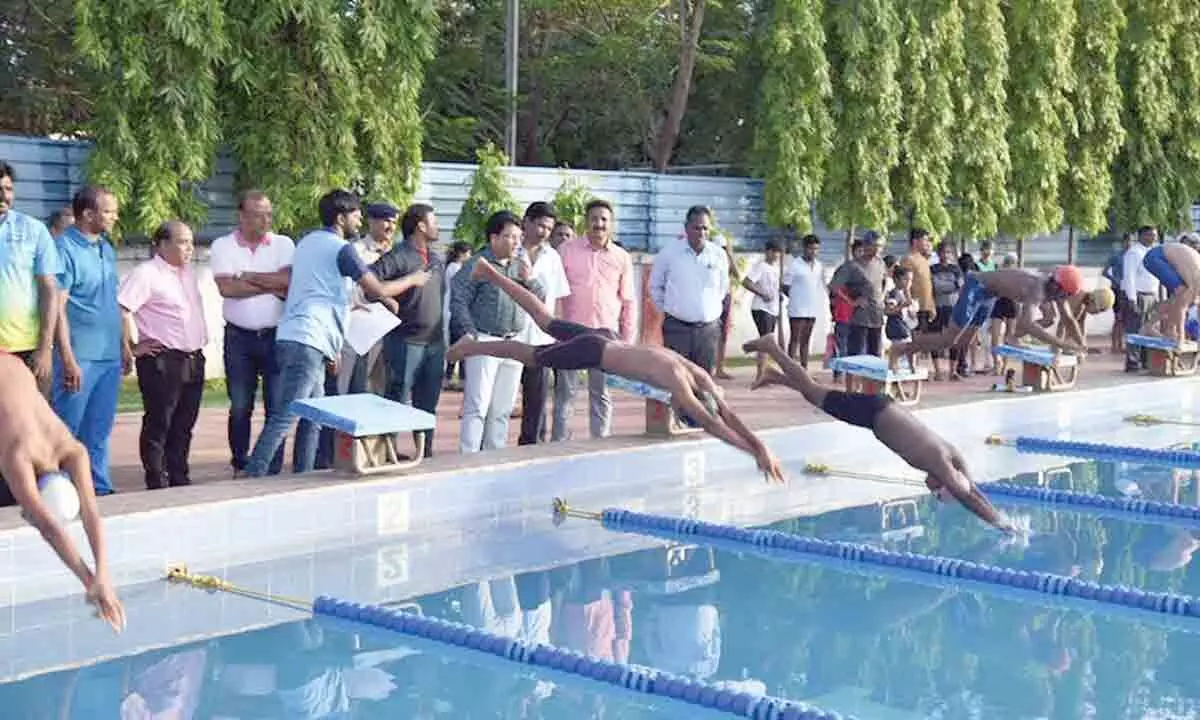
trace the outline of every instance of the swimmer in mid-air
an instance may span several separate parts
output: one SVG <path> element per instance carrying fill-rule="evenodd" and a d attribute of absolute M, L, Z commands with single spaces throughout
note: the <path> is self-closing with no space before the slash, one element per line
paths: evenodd
<path fill-rule="evenodd" d="M 0 490 L 6 485 L 11 498 L 22 508 L 26 517 L 86 589 L 86 600 L 96 607 L 97 613 L 118 632 L 125 627 L 125 611 L 115 592 L 108 570 L 106 542 L 94 492 L 89 458 L 82 444 L 76 440 L 39 392 L 34 376 L 17 356 L 0 351 L 0 377 L 6 378 L 0 400 Z M 67 531 L 54 517 L 43 501 L 38 486 L 38 476 L 60 470 L 70 477 L 79 497 L 79 515 L 91 547 L 95 568 L 88 568 Z"/>
<path fill-rule="evenodd" d="M 951 496 L 984 521 L 1005 532 L 1014 533 L 1019 532 L 1012 521 L 992 505 L 972 481 L 964 459 L 958 450 L 919 421 L 914 415 L 885 395 L 850 393 L 826 388 L 815 382 L 802 366 L 791 359 L 780 347 L 773 336 L 764 336 L 742 345 L 746 353 L 764 353 L 774 360 L 781 369 L 768 368 L 752 388 L 756 389 L 769 385 L 784 385 L 800 392 L 808 402 L 840 421 L 871 430 L 878 440 L 912 467 L 926 474 L 925 486 L 941 501 Z"/>
<path fill-rule="evenodd" d="M 1158 305 L 1157 311 L 1161 328 L 1157 332 L 1152 326 L 1147 333 L 1160 335 L 1180 344 L 1184 339 L 1185 317 L 1188 309 L 1195 300 L 1200 289 L 1200 253 L 1185 243 L 1169 243 L 1155 246 L 1146 253 L 1142 266 L 1159 280 L 1168 293 L 1168 299 Z"/>
<path fill-rule="evenodd" d="M 1017 346 L 1021 337 L 1027 334 L 1055 348 L 1080 353 L 1086 353 L 1086 346 L 1080 343 L 1058 338 L 1034 320 L 1033 311 L 1041 306 L 1044 317 L 1048 307 L 1055 307 L 1067 328 L 1066 335 L 1078 335 L 1078 329 L 1071 330 L 1076 320 L 1066 308 L 1066 300 L 1083 292 L 1082 273 L 1074 265 L 1061 265 L 1048 274 L 1032 270 L 1013 268 L 968 274 L 948 322 L 942 333 L 917 334 L 911 341 L 894 343 L 889 350 L 889 368 L 896 371 L 900 356 L 907 356 L 911 368 L 914 354 L 969 346 L 978 331 L 990 317 L 997 298 L 1007 298 L 1017 307 L 1017 315 L 1007 335 L 1006 344 Z"/>
<path fill-rule="evenodd" d="M 554 318 L 534 294 L 497 270 L 483 257 L 474 262 L 470 277 L 474 280 L 492 283 L 512 298 L 540 328 L 556 340 L 552 345 L 536 346 L 511 340 L 481 341 L 469 336 L 455 343 L 447 352 L 447 362 L 454 363 L 468 357 L 482 355 L 515 360 L 525 365 L 564 370 L 596 369 L 645 383 L 670 393 L 672 406 L 697 423 L 715 437 L 753 456 L 768 480 L 783 481 L 780 462 L 723 400 L 721 390 L 704 370 L 669 349 L 651 346 L 637 346 L 620 341 L 611 330 L 592 328 Z"/>

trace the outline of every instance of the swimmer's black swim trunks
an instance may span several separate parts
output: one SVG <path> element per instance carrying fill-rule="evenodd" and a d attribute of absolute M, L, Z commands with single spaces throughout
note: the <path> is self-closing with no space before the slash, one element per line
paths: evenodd
<path fill-rule="evenodd" d="M 562 370 L 600 369 L 602 363 L 604 347 L 617 338 L 611 330 L 591 328 L 580 324 L 559 320 L 553 320 L 547 329 L 548 333 L 558 341 L 552 344 L 538 347 L 533 355 L 539 367 Z"/>
<path fill-rule="evenodd" d="M 822 404 L 822 410 L 831 416 L 846 423 L 867 429 L 874 430 L 877 415 L 891 404 L 893 400 L 890 396 L 873 394 L 851 393 L 840 391 L 828 391 Z"/>

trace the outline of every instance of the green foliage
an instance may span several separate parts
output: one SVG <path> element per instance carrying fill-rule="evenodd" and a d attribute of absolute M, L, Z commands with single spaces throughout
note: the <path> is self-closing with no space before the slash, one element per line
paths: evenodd
<path fill-rule="evenodd" d="M 576 178 L 568 175 L 564 177 L 563 181 L 552 200 L 559 221 L 569 223 L 577 234 L 584 232 L 586 224 L 586 206 L 594 197 L 589 186 Z"/>
<path fill-rule="evenodd" d="M 1078 130 L 1068 147 L 1069 160 L 1062 186 L 1063 206 L 1068 223 L 1090 233 L 1102 232 L 1108 225 L 1107 211 L 1113 194 L 1111 166 L 1124 141 L 1124 129 L 1121 123 L 1122 89 L 1117 77 L 1116 64 L 1125 17 L 1119 0 L 1076 0 L 1078 22 L 1073 58 L 1076 85 L 1070 97 Z"/>
<path fill-rule="evenodd" d="M 837 2 L 827 6 L 825 20 L 828 56 L 831 68 L 835 100 L 833 104 L 834 142 L 819 206 L 821 217 L 833 227 L 865 226 L 885 230 L 894 216 L 889 175 L 898 162 L 898 127 L 901 110 L 901 93 L 896 77 L 899 63 L 898 22 L 894 0 L 862 0 L 858 2 Z"/>
<path fill-rule="evenodd" d="M 195 186 L 209 177 L 220 133 L 217 99 L 217 64 L 229 49 L 221 0 L 188 0 L 176 3 L 149 3 L 132 0 L 78 0 L 75 7 L 75 46 L 87 67 L 102 79 L 93 90 L 94 103 L 91 127 L 97 145 L 89 160 L 88 179 L 111 188 L 124 207 L 124 229 L 146 235 L 162 221 L 176 217 L 195 222 L 203 218 L 205 207 L 194 194 Z"/>
<path fill-rule="evenodd" d="M 1180 2 L 1179 24 L 1173 39 L 1171 54 L 1173 65 L 1170 76 L 1174 101 L 1171 109 L 1173 125 L 1165 150 L 1168 164 L 1173 169 L 1175 178 L 1172 206 L 1177 211 L 1169 227 L 1191 229 L 1190 205 L 1200 199 L 1200 104 L 1196 103 L 1200 95 L 1200 2 Z"/>
<path fill-rule="evenodd" d="M 457 219 L 452 237 L 457 241 L 464 241 L 477 248 L 482 247 L 486 242 L 485 230 L 488 218 L 493 214 L 502 210 L 516 212 L 517 202 L 508 188 L 510 180 L 504 169 L 508 164 L 508 156 L 489 142 L 478 152 L 478 167 L 471 177 L 469 192 Z"/>
<path fill-rule="evenodd" d="M 793 227 L 803 234 L 811 231 L 811 208 L 822 187 L 826 159 L 831 149 L 832 125 L 828 104 L 832 91 L 824 49 L 825 39 L 820 5 L 809 0 L 776 0 L 764 43 L 764 71 L 755 144 L 757 166 L 764 179 L 764 199 L 768 222 L 775 227 Z"/>
<path fill-rule="evenodd" d="M 239 52 L 229 58 L 224 86 L 226 137 L 238 161 L 237 187 L 264 190 L 273 201 L 276 224 L 285 229 L 300 229 L 316 221 L 316 200 L 333 187 L 351 187 L 357 172 L 355 127 L 360 115 L 361 84 L 353 57 L 360 51 L 354 46 L 353 17 L 345 13 L 330 12 L 329 0 L 251 0 L 227 5 L 231 39 Z"/>
<path fill-rule="evenodd" d="M 1176 0 L 1139 0 L 1127 4 L 1127 21 L 1118 62 L 1120 81 L 1125 90 L 1123 122 L 1126 132 L 1125 144 L 1118 158 L 1114 172 L 1115 194 L 1114 203 L 1118 225 L 1128 230 L 1145 224 L 1171 226 L 1176 215 L 1174 169 L 1167 160 L 1165 142 L 1173 127 L 1173 115 L 1179 110 L 1172 88 L 1171 44 L 1180 21 Z"/>
<path fill-rule="evenodd" d="M 436 47 L 437 14 L 433 0 L 360 0 L 357 4 L 357 21 L 352 53 L 362 94 L 358 110 L 358 155 L 365 194 L 388 198 L 401 206 L 408 205 L 417 189 L 422 156 L 423 132 L 420 100 L 426 66 L 433 60 Z"/>
<path fill-rule="evenodd" d="M 1076 133 L 1074 116 L 1068 95 L 1075 86 L 1072 62 L 1072 44 L 1076 21 L 1074 0 L 1011 0 L 1007 6 L 1006 26 L 1010 52 L 1008 94 L 1010 121 L 1008 139 L 1012 170 L 1010 185 L 1013 204 L 1002 225 L 1008 233 L 1020 237 L 1055 231 L 1061 227 L 1063 214 L 1059 199 L 1060 180 L 1067 168 L 1067 143 Z"/>
<path fill-rule="evenodd" d="M 1006 85 L 1009 69 L 1009 50 L 1000 3 L 996 0 L 961 0 L 964 22 L 965 69 L 960 83 L 956 86 L 957 138 L 950 185 L 952 204 L 952 224 L 955 231 L 967 237 L 979 238 L 993 236 L 998 232 L 1000 219 L 1010 210 L 1007 185 L 1012 166 L 1006 134 L 1009 123 Z"/>
<path fill-rule="evenodd" d="M 910 210 L 913 224 L 940 234 L 950 230 L 950 217 L 946 208 L 956 136 L 955 89 L 964 73 L 964 17 L 958 0 L 909 0 L 902 5 L 904 36 L 900 76 L 904 99 L 904 111 L 901 134 L 901 156 L 896 185 L 897 203 Z"/>
<path fill-rule="evenodd" d="M 72 134 L 85 129 L 91 112 L 91 98 L 84 89 L 90 78 L 73 46 L 73 27 L 74 0 L 5 0 L 0 6 L 0 36 L 6 41 L 0 44 L 0 66 L 5 69 L 0 78 L 0 132 L 12 132 L 27 135 Z"/>

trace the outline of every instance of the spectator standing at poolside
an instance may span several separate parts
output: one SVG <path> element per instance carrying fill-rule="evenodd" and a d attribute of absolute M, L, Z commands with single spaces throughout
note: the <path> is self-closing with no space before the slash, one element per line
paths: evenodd
<path fill-rule="evenodd" d="M 611 330 L 626 342 L 633 342 L 635 334 L 634 311 L 636 300 L 632 260 L 628 252 L 614 244 L 612 235 L 613 209 L 607 201 L 596 199 L 588 203 L 585 210 L 588 230 L 585 236 L 569 239 L 558 247 L 570 288 L 570 294 L 560 300 L 559 319 L 586 326 Z M 612 403 L 603 371 L 595 369 L 587 371 L 590 409 L 589 427 L 592 438 L 607 437 L 611 431 Z M 552 434 L 553 442 L 569 439 L 569 424 L 573 411 L 573 401 L 581 382 L 583 371 L 564 371 L 557 376 Z"/>
<path fill-rule="evenodd" d="M 317 207 L 324 228 L 308 233 L 297 245 L 285 307 L 276 335 L 276 360 L 281 379 L 279 400 L 274 413 L 269 413 L 246 467 L 247 474 L 258 477 L 264 474 L 296 417 L 290 408 L 292 401 L 324 396 L 327 365 L 339 358 L 351 302 L 350 285 L 347 278 L 365 289 L 369 298 L 379 298 L 393 312 L 397 304 L 389 297 L 399 289 L 392 283 L 381 283 L 365 265 L 347 238 L 353 235 L 361 225 L 361 209 L 358 197 L 344 190 L 333 190 L 321 198 Z M 314 468 L 320 428 L 308 424 L 296 437 L 293 450 L 293 471 L 301 474 Z"/>
<path fill-rule="evenodd" d="M 451 332 L 450 313 L 450 298 L 453 279 L 463 265 L 472 256 L 472 248 L 468 243 L 456 240 L 446 252 L 445 288 L 443 296 L 444 339 L 448 347 L 459 339 Z M 450 363 L 446 364 L 444 389 L 448 390 L 461 391 L 461 363 Z"/>
<path fill-rule="evenodd" d="M 874 230 L 868 230 L 863 236 L 859 252 L 850 263 L 842 277 L 831 283 L 831 288 L 836 286 L 845 290 L 854 305 L 847 344 L 847 351 L 850 356 L 862 354 L 880 356 L 882 351 L 882 330 L 884 322 L 884 289 L 886 277 L 885 265 L 878 255 L 885 239 Z"/>
<path fill-rule="evenodd" d="M 59 254 L 54 240 L 44 224 L 37 219 L 13 209 L 15 172 L 7 162 L 0 160 L 0 349 L 18 356 L 32 370 L 42 392 L 46 393 L 53 375 L 53 356 L 54 336 L 59 314 L 58 288 L 56 278 L 61 269 Z"/>
<path fill-rule="evenodd" d="M 546 292 L 534 276 L 528 260 L 518 254 L 521 238 L 521 221 L 510 212 L 502 211 L 491 215 L 486 224 L 487 247 L 468 261 L 455 277 L 451 298 L 451 321 L 460 337 L 471 337 L 481 342 L 514 340 L 524 332 L 529 317 L 510 297 L 490 283 L 471 277 L 476 263 L 489 263 L 504 275 L 527 288 L 544 301 Z M 511 414 L 521 380 L 522 364 L 515 360 L 480 355 L 463 360 L 464 384 L 463 413 L 460 432 L 460 451 L 465 454 L 505 447 Z"/>
<path fill-rule="evenodd" d="M 711 374 L 716 370 L 718 350 L 721 340 L 721 321 L 725 297 L 730 293 L 728 259 L 723 249 L 709 239 L 712 223 L 711 212 L 704 206 L 694 206 L 688 210 L 685 223 L 685 242 L 669 242 L 654 257 L 650 291 L 654 304 L 663 314 L 663 344 Z"/>
<path fill-rule="evenodd" d="M 744 287 L 755 295 L 751 305 L 752 318 L 759 336 L 775 334 L 780 306 L 779 298 L 782 256 L 783 250 L 778 241 L 772 240 L 767 242 L 763 258 L 752 267 L 743 282 Z M 759 353 L 757 360 L 756 380 L 762 376 L 768 359 L 765 354 Z"/>
<path fill-rule="evenodd" d="M 935 302 L 935 316 L 929 327 L 930 332 L 942 332 L 951 320 L 951 313 L 958 299 L 965 282 L 965 275 L 955 256 L 956 249 L 953 243 L 944 240 L 937 245 L 937 262 L 929 267 Z M 943 354 L 940 350 L 931 352 L 934 369 L 933 379 L 938 381 L 948 379 L 959 380 L 963 374 L 966 352 L 965 348 L 951 347 L 949 351 L 949 363 L 948 367 L 942 365 Z"/>
<path fill-rule="evenodd" d="M 383 342 L 370 349 L 366 355 L 359 355 L 348 343 L 344 343 L 338 369 L 337 388 L 339 394 L 368 392 L 382 394 L 386 392 L 388 377 L 386 362 L 381 362 L 383 354 Z M 368 224 L 368 233 L 352 243 L 364 265 L 370 266 L 393 249 L 395 232 L 400 214 L 398 209 L 388 203 L 375 203 L 367 206 L 366 213 Z M 365 306 L 370 302 L 360 286 L 352 290 L 352 307 Z"/>
<path fill-rule="evenodd" d="M 552 232 L 549 243 L 551 247 L 557 251 L 562 244 L 575 238 L 575 229 L 570 223 L 563 220 L 558 220 Z"/>
<path fill-rule="evenodd" d="M 861 238 L 851 238 L 851 258 L 846 260 L 836 267 L 826 288 L 829 299 L 832 322 L 831 342 L 826 342 L 826 365 L 831 358 L 848 356 L 851 321 L 855 307 L 853 301 L 845 287 L 846 280 L 854 270 L 854 262 L 861 255 L 862 247 Z M 839 379 L 840 375 L 836 370 L 833 374 L 835 380 Z"/>
<path fill-rule="evenodd" d="M 802 240 L 799 254 L 793 256 L 783 280 L 784 291 L 788 299 L 787 303 L 790 329 L 788 349 L 789 356 L 795 359 L 804 367 L 808 367 L 812 334 L 818 317 L 824 314 L 824 304 L 828 295 L 824 277 L 824 265 L 819 261 L 820 240 L 815 234 L 808 234 Z"/>
<path fill-rule="evenodd" d="M 732 238 L 725 233 L 718 232 L 712 234 L 712 241 L 724 252 L 727 262 L 729 279 L 727 292 L 722 303 L 722 313 L 720 319 L 720 335 L 718 340 L 715 369 L 713 373 L 714 378 L 727 380 L 733 378 L 725 369 L 726 354 L 729 335 L 732 329 L 732 311 L 735 291 L 742 286 L 742 276 L 731 247 Z"/>
<path fill-rule="evenodd" d="M 1122 238 L 1120 247 L 1111 255 L 1101 273 L 1111 283 L 1115 298 L 1113 309 L 1114 315 L 1110 337 L 1110 351 L 1114 354 L 1121 354 L 1125 353 L 1124 330 L 1124 308 L 1128 302 L 1121 286 L 1124 278 L 1123 262 L 1125 253 L 1129 250 L 1132 243 L 1131 238 L 1127 235 Z"/>
<path fill-rule="evenodd" d="M 242 193 L 238 205 L 238 226 L 233 232 L 215 239 L 210 247 L 209 263 L 218 291 L 222 297 L 222 315 L 224 320 L 223 361 L 227 392 L 230 403 L 227 432 L 232 467 L 235 475 L 245 470 L 250 448 L 251 425 L 258 388 L 261 380 L 264 413 L 269 416 L 275 408 L 280 380 L 275 354 L 276 329 L 281 318 L 288 287 L 295 246 L 291 238 L 271 232 L 273 209 L 270 199 L 263 192 L 253 190 Z M 278 474 L 282 469 L 284 449 L 282 443 L 269 466 L 269 474 Z"/>
<path fill-rule="evenodd" d="M 51 213 L 47 220 L 46 224 L 52 237 L 57 240 L 67 229 L 75 224 L 75 217 L 73 211 L 69 205 Z"/>
<path fill-rule="evenodd" d="M 388 371 L 387 398 L 435 414 L 441 392 L 446 353 L 443 306 L 444 259 L 431 249 L 440 234 L 434 207 L 424 204 L 413 204 L 406 210 L 401 220 L 402 241 L 377 260 L 370 268 L 382 281 L 394 283 L 398 317 L 402 322 L 384 338 L 384 355 Z M 425 433 L 425 457 L 433 457 L 433 430 Z"/>
<path fill-rule="evenodd" d="M 979 254 L 975 261 L 979 272 L 988 272 L 996 270 L 997 266 L 994 254 L 994 243 L 990 240 L 984 240 L 980 242 L 979 250 Z"/>
<path fill-rule="evenodd" d="M 1120 286 L 1124 294 L 1125 314 L 1123 323 L 1125 334 L 1139 334 L 1150 320 L 1152 308 L 1159 298 L 1160 282 L 1143 264 L 1145 256 L 1158 241 L 1158 232 L 1154 227 L 1144 226 L 1137 230 L 1137 241 L 1131 244 L 1122 259 L 1122 279 Z M 1130 344 L 1127 348 L 1125 367 L 1127 373 L 1137 372 L 1146 366 L 1147 356 L 1143 348 Z"/>
<path fill-rule="evenodd" d="M 933 325 L 936 315 L 936 306 L 930 269 L 933 252 L 932 236 L 928 230 L 921 228 L 914 228 L 909 233 L 910 253 L 900 262 L 912 273 L 912 295 L 917 304 L 917 321 L 916 334 L 934 332 Z"/>
<path fill-rule="evenodd" d="M 571 293 L 559 253 L 548 244 L 556 222 L 554 207 L 545 202 L 534 202 L 527 207 L 523 219 L 522 251 L 531 268 L 531 275 L 542 287 L 545 295 L 543 301 L 551 315 L 557 315 L 559 301 Z M 551 369 L 534 366 L 523 366 L 521 379 L 522 419 L 519 445 L 530 445 L 548 440 L 547 401 L 553 375 Z M 522 342 L 537 346 L 552 344 L 555 340 L 531 322 L 527 322 L 519 338 Z"/>
<path fill-rule="evenodd" d="M 144 412 L 139 445 L 147 489 L 190 485 L 189 458 L 193 430 L 201 406 L 205 377 L 205 359 L 203 351 L 208 335 L 199 283 L 192 267 L 194 240 L 191 228 L 179 221 L 168 221 L 157 228 L 152 237 L 154 257 L 134 268 L 121 284 L 117 299 L 124 315 L 127 352 L 134 356 Z M 131 324 L 136 326 L 138 341 L 133 345 Z"/>
<path fill-rule="evenodd" d="M 77 192 L 72 201 L 76 224 L 64 232 L 56 243 L 62 265 L 57 280 L 63 309 L 56 330 L 57 357 L 55 362 L 52 398 L 54 410 L 88 451 L 96 495 L 107 495 L 113 492 L 109 471 L 109 439 L 114 423 L 122 377 L 132 370 L 132 359 L 117 298 L 118 280 L 116 252 L 107 238 L 118 218 L 118 200 L 105 188 L 89 185 Z"/>

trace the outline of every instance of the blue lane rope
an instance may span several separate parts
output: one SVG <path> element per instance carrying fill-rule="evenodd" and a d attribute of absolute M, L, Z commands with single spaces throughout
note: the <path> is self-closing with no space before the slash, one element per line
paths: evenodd
<path fill-rule="evenodd" d="M 1134 462 L 1151 465 L 1160 465 L 1179 468 L 1200 469 L 1200 453 L 1193 450 L 1169 449 L 1153 449 L 1069 440 L 1020 436 L 1010 442 L 998 436 L 989 436 L 985 442 L 990 445 L 1001 445 L 1015 447 L 1019 452 L 1056 455 L 1114 462 Z"/>
<path fill-rule="evenodd" d="M 493 655 L 521 664 L 552 669 L 645 694 L 667 698 L 756 720 L 853 720 L 840 714 L 823 711 L 804 704 L 770 696 L 762 696 L 728 690 L 706 682 L 678 676 L 654 669 L 620 664 L 587 656 L 578 652 L 541 644 L 533 644 L 490 633 L 468 625 L 381 607 L 348 602 L 322 595 L 313 602 L 312 613 L 353 621 Z"/>
<path fill-rule="evenodd" d="M 1024 485 L 1007 482 L 992 482 L 981 485 L 987 495 L 1051 504 L 1062 505 L 1088 510 L 1103 510 L 1126 516 L 1135 516 L 1139 519 L 1151 519 L 1158 518 L 1185 521 L 1192 523 L 1200 522 L 1200 507 L 1136 498 L 1106 496 L 1098 494 Z"/>
<path fill-rule="evenodd" d="M 1080 598 L 1103 604 L 1131 607 L 1153 613 L 1200 618 L 1200 600 L 1185 595 L 1145 591 L 1137 588 L 1105 585 L 1055 574 L 998 567 L 954 558 L 892 551 L 864 544 L 818 539 L 763 529 L 747 529 L 684 518 L 652 515 L 620 509 L 607 509 L 598 514 L 573 512 L 556 500 L 555 511 L 599 520 L 606 529 L 671 538 L 711 538 L 808 556 L 818 556 L 883 567 L 898 567 L 929 574 L 1012 587 L 1043 594 Z"/>

